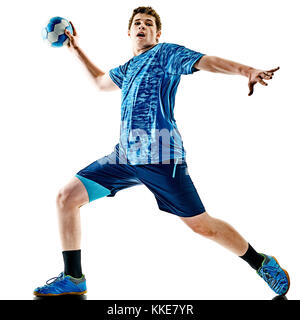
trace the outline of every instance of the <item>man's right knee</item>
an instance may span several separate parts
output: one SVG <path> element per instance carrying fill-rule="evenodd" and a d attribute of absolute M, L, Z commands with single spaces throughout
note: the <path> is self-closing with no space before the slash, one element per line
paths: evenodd
<path fill-rule="evenodd" d="M 68 207 L 66 206 L 71 206 L 73 201 L 72 202 L 71 192 L 66 190 L 63 187 L 58 193 L 56 199 L 56 204 L 59 209 L 62 209 Z"/>
<path fill-rule="evenodd" d="M 89 202 L 89 198 L 86 190 L 84 186 L 81 182 L 81 181 L 76 178 L 74 178 L 71 182 L 61 189 L 59 191 L 56 198 L 56 204 L 58 208 L 58 209 L 62 209 L 78 207 L 78 208 L 85 204 Z"/>

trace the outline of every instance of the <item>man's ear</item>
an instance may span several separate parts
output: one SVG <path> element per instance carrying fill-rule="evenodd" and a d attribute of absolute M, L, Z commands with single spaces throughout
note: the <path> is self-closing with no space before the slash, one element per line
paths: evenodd
<path fill-rule="evenodd" d="M 158 31 L 156 35 L 156 39 L 158 43 L 158 41 L 161 35 L 161 31 Z"/>
<path fill-rule="evenodd" d="M 130 30 L 128 30 L 128 35 L 130 38 Z"/>

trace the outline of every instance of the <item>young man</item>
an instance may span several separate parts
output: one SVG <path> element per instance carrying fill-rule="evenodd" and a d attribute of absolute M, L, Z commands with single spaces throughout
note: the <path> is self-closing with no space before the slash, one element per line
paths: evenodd
<path fill-rule="evenodd" d="M 281 268 L 274 257 L 256 252 L 246 240 L 230 225 L 209 215 L 203 205 L 188 173 L 182 141 L 173 116 L 173 111 L 176 91 L 182 74 L 191 74 L 199 70 L 246 76 L 249 80 L 249 95 L 252 95 L 256 82 L 266 86 L 265 80 L 270 80 L 279 68 L 264 71 L 213 56 L 208 56 L 175 44 L 159 43 L 161 32 L 161 23 L 159 15 L 150 7 L 140 7 L 134 10 L 129 22 L 128 35 L 132 42 L 133 58 L 124 64 L 111 70 L 107 73 L 96 67 L 87 57 L 78 45 L 75 28 L 73 35 L 65 31 L 70 40 L 69 48 L 76 53 L 94 79 L 100 90 L 122 90 L 121 121 L 120 140 L 111 154 L 96 161 L 80 171 L 76 175 L 58 194 L 57 205 L 64 263 L 64 271 L 50 283 L 34 290 L 35 296 L 71 294 L 84 294 L 86 290 L 86 281 L 81 269 L 81 246 L 80 207 L 89 202 L 105 196 L 113 196 L 120 190 L 143 183 L 155 196 L 159 209 L 177 215 L 195 232 L 218 243 L 249 263 L 277 294 L 282 295 L 286 294 L 289 288 L 289 277 L 287 272 Z"/>

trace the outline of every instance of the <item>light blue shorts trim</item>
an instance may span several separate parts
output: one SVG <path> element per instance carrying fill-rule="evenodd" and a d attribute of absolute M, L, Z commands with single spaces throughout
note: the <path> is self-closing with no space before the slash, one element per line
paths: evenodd
<path fill-rule="evenodd" d="M 76 174 L 75 177 L 76 177 L 82 182 L 86 189 L 89 197 L 89 202 L 106 196 L 110 194 L 111 193 L 110 190 L 109 190 L 101 185 L 91 180 Z"/>

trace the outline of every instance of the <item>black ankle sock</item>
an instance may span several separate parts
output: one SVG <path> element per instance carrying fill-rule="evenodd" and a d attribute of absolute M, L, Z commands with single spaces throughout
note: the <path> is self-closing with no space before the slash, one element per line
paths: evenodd
<path fill-rule="evenodd" d="M 247 262 L 250 266 L 256 270 L 258 270 L 261 266 L 264 259 L 264 257 L 255 251 L 249 243 L 248 246 L 249 244 L 248 248 L 246 252 L 241 258 Z"/>
<path fill-rule="evenodd" d="M 62 252 L 64 261 L 64 273 L 67 275 L 69 275 L 75 278 L 79 278 L 82 276 L 81 263 L 81 250 L 67 250 L 69 251 L 64 251 Z"/>

